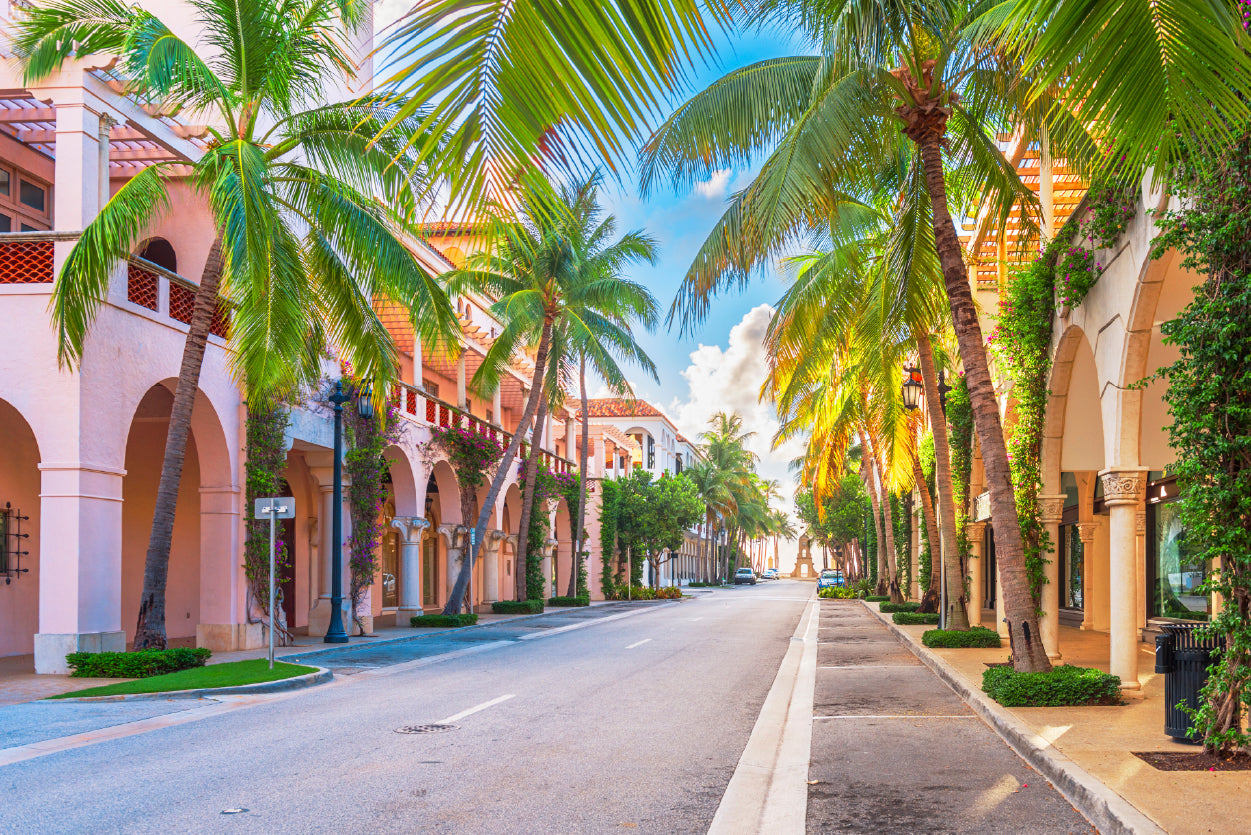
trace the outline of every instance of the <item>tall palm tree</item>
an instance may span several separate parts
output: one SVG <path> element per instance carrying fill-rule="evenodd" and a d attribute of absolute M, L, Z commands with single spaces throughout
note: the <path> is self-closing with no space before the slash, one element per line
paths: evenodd
<path fill-rule="evenodd" d="M 572 366 L 581 366 L 582 357 L 611 384 L 624 385 L 625 378 L 616 357 L 634 362 L 654 378 L 655 366 L 633 339 L 632 323 L 655 324 L 656 302 L 644 287 L 620 277 L 620 272 L 631 263 L 655 260 L 655 240 L 639 230 L 616 237 L 615 218 L 602 219 L 597 197 L 600 178 L 595 175 L 555 190 L 545 180 L 526 178 L 519 213 L 497 208 L 492 222 L 494 246 L 469 257 L 465 267 L 447 273 L 449 292 L 480 288 L 498 299 L 491 310 L 503 323 L 503 330 L 490 348 L 472 383 L 480 390 L 493 390 L 516 353 L 524 347 L 536 347 L 534 381 L 521 421 L 494 477 L 485 504 L 480 510 L 469 558 L 463 562 L 456 586 L 466 585 L 492 507 L 540 403 L 551 409 L 561 406 Z M 537 450 L 544 419 L 536 420 L 526 471 L 518 555 L 519 590 L 525 562 L 526 540 L 538 462 Z M 446 611 L 458 612 L 460 601 L 455 589 Z M 580 544 L 582 508 L 575 531 L 575 554 Z M 584 421 L 584 449 L 588 430 Z"/>
<path fill-rule="evenodd" d="M 165 592 L 174 517 L 194 401 L 209 329 L 221 295 L 230 306 L 231 371 L 251 399 L 263 400 L 315 376 L 318 356 L 330 345 L 382 394 L 396 374 L 397 350 L 372 305 L 380 297 L 410 309 L 422 334 L 451 333 L 455 315 L 438 285 L 420 268 L 402 240 L 418 194 L 427 191 L 424 166 L 407 151 L 412 143 L 439 142 L 421 133 L 420 119 L 401 114 L 408 104 L 397 100 L 385 105 L 373 98 L 326 105 L 315 104 L 324 89 L 355 71 L 346 45 L 365 19 L 365 0 L 255 0 L 247 3 L 205 0 L 194 5 L 201 40 L 188 44 L 150 12 L 113 0 L 52 0 L 25 8 L 16 23 L 14 43 L 29 82 L 48 77 L 76 54 L 114 54 L 135 95 L 169 113 L 187 109 L 208 121 L 211 142 L 186 175 L 183 164 L 155 163 L 128 180 L 90 222 L 69 254 L 52 290 L 61 364 L 73 369 L 83 362 L 84 341 L 117 264 L 128 256 L 148 228 L 171 210 L 170 181 L 188 182 L 211 209 L 216 233 L 196 295 L 172 407 L 147 554 L 134 647 L 165 647 Z M 395 131 L 374 141 L 384 123 Z"/>
<path fill-rule="evenodd" d="M 706 457 L 690 465 L 684 472 L 693 482 L 705 508 L 704 535 L 701 539 L 701 571 L 705 572 L 704 580 L 709 581 L 713 572 L 714 550 L 713 535 L 714 527 L 718 517 L 723 518 L 733 511 L 734 499 L 728 485 L 731 474 Z"/>

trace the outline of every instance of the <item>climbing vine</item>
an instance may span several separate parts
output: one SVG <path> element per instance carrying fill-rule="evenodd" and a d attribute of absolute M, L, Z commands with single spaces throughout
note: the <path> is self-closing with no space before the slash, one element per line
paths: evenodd
<path fill-rule="evenodd" d="M 951 454 L 952 486 L 956 517 L 956 543 L 962 567 L 966 567 L 970 552 L 967 528 L 972 458 L 973 417 L 965 377 L 961 373 L 956 378 L 947 398 L 946 416 L 949 428 L 948 437 Z"/>
<path fill-rule="evenodd" d="M 544 577 L 542 570 L 542 560 L 550 530 L 550 518 L 549 501 L 560 496 L 556 477 L 541 462 L 535 471 L 535 481 L 530 520 L 528 528 L 525 572 L 526 584 L 526 598 L 532 600 L 547 600 L 551 577 Z M 518 478 L 525 478 L 526 458 L 518 458 Z"/>
<path fill-rule="evenodd" d="M 344 474 L 350 481 L 347 491 L 351 520 L 351 532 L 349 540 L 349 593 L 353 620 L 362 635 L 366 633 L 362 610 L 365 594 L 372 586 L 377 572 L 377 549 L 383 533 L 383 509 L 388 493 L 389 470 L 384 457 L 385 450 L 399 440 L 400 427 L 397 408 L 389 399 L 384 411 L 373 411 L 369 417 L 362 417 L 356 408 L 343 408 L 343 418 L 345 435 Z M 359 390 L 359 383 L 353 382 L 348 393 L 355 397 Z"/>
<path fill-rule="evenodd" d="M 927 430 L 921 441 L 918 454 L 925 483 L 916 487 L 929 491 L 932 502 L 936 502 L 936 492 L 933 488 L 936 480 L 936 464 L 933 434 Z M 922 595 L 929 589 L 932 578 L 932 550 L 928 525 L 922 524 L 919 529 L 918 580 Z"/>
<path fill-rule="evenodd" d="M 283 403 L 258 401 L 248 403 L 246 421 L 246 506 L 250 511 L 257 498 L 275 497 L 280 494 L 286 465 L 286 446 L 285 433 L 289 423 L 289 410 Z M 245 529 L 244 566 L 249 593 L 258 610 L 267 614 L 269 610 L 269 521 L 253 519 L 249 511 Z M 280 527 L 275 540 L 276 575 L 280 578 L 291 566 L 291 544 L 283 540 Z M 274 625 L 275 642 L 285 646 L 290 642 L 289 625 L 281 622 Z M 276 617 L 282 617 L 282 591 L 279 583 L 275 603 Z"/>
<path fill-rule="evenodd" d="M 603 479 L 600 483 L 601 496 L 600 509 L 601 581 L 601 591 L 605 599 L 614 599 L 617 592 L 617 523 L 618 485 L 615 480 Z"/>
<path fill-rule="evenodd" d="M 1198 591 L 1218 594 L 1225 602 L 1203 633 L 1224 638 L 1227 647 L 1215 657 L 1204 692 L 1205 702 L 1193 715 L 1196 726 L 1204 731 L 1207 749 L 1225 755 L 1251 745 L 1251 736 L 1245 729 L 1245 717 L 1251 707 L 1251 452 L 1251 330 L 1246 326 L 1251 319 L 1251 136 L 1244 135 L 1225 155 L 1202 170 L 1181 173 L 1175 188 L 1185 208 L 1163 215 L 1158 222 L 1163 231 L 1153 244 L 1154 258 L 1173 248 L 1184 254 L 1183 267 L 1205 276 L 1189 305 L 1174 319 L 1160 326 L 1166 343 L 1177 347 L 1180 357 L 1156 375 L 1169 383 L 1164 397 L 1172 417 L 1168 439 L 1176 454 L 1176 470 L 1181 486 L 1180 514 L 1194 560 L 1215 566 Z"/>

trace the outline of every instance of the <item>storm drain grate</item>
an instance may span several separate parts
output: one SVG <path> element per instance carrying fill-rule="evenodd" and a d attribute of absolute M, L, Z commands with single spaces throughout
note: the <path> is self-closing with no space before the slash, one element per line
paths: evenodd
<path fill-rule="evenodd" d="M 458 730 L 459 726 L 453 724 L 439 723 L 431 723 L 426 724 L 406 726 L 396 729 L 395 733 L 408 734 L 432 734 Z"/>

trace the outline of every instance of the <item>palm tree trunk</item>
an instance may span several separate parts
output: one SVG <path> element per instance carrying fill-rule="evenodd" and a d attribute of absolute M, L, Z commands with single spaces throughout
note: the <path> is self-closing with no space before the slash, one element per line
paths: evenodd
<path fill-rule="evenodd" d="M 889 572 L 888 592 L 892 602 L 903 602 L 904 599 L 900 585 L 894 530 L 893 512 L 891 507 L 890 494 L 882 479 L 882 492 L 883 526 L 885 530 L 887 560 Z M 878 465 L 875 459 L 874 464 Z"/>
<path fill-rule="evenodd" d="M 144 580 L 133 643 L 134 649 L 162 649 L 166 647 L 165 600 L 173 527 L 190 426 L 207 339 L 218 304 L 218 292 L 223 266 L 220 238 L 216 238 L 211 246 L 193 302 L 193 309 L 171 410 L 144 571 Z"/>
<path fill-rule="evenodd" d="M 544 322 L 535 361 L 535 371 L 532 388 L 525 408 L 508 447 L 498 467 L 486 499 L 481 508 L 475 528 L 475 536 L 471 541 L 468 559 L 464 559 L 456 581 L 442 614 L 457 614 L 471 575 L 473 564 L 484 537 L 489 518 L 523 438 L 538 405 L 551 341 L 552 319 L 550 314 Z"/>
<path fill-rule="evenodd" d="M 543 425 L 547 414 L 547 403 L 544 398 L 540 403 L 531 438 L 530 454 L 527 460 L 524 476 L 523 499 L 519 529 L 517 587 L 519 600 L 528 599 L 528 538 L 531 522 Z"/>
<path fill-rule="evenodd" d="M 581 397 L 582 429 L 581 447 L 579 456 L 580 493 L 573 539 L 574 543 L 574 557 L 569 588 L 569 596 L 577 596 L 577 582 L 581 560 L 582 540 L 584 529 L 587 498 L 587 471 L 589 432 L 589 405 L 586 382 L 586 359 L 583 353 L 580 363 L 580 393 Z"/>
<path fill-rule="evenodd" d="M 1017 671 L 1045 671 L 1051 668 L 1042 640 L 1028 576 L 1003 430 L 980 327 L 956 229 L 948 208 L 941 148 L 944 128 L 927 131 L 918 139 L 932 205 L 936 249 L 939 256 L 961 356 L 988 488 L 998 567 L 1014 666 Z"/>
<path fill-rule="evenodd" d="M 949 442 L 945 417 L 939 391 L 932 346 L 928 334 L 918 334 L 916 338 L 927 410 L 934 439 L 936 476 L 938 499 L 938 512 L 941 516 L 940 540 L 934 538 L 931 531 L 931 569 L 933 573 L 933 544 L 940 541 L 942 562 L 945 567 L 947 612 L 944 622 L 947 629 L 964 631 L 969 628 L 964 578 L 967 570 L 959 552 L 956 536 L 956 522 Z"/>
<path fill-rule="evenodd" d="M 885 548 L 877 490 L 873 472 L 873 467 L 865 446 L 863 435 L 861 435 L 862 451 L 863 449 L 861 475 L 870 499 L 876 534 L 876 549 L 877 581 L 874 592 L 879 596 L 885 593 L 887 586 L 885 558 Z"/>
<path fill-rule="evenodd" d="M 940 587 L 939 574 L 934 557 L 935 548 L 938 543 L 937 532 L 937 522 L 933 504 L 919 459 L 914 451 L 912 458 L 914 477 L 920 494 L 927 539 L 930 547 L 931 565 L 931 577 L 922 597 L 918 611 L 925 613 L 936 613 L 940 605 Z"/>

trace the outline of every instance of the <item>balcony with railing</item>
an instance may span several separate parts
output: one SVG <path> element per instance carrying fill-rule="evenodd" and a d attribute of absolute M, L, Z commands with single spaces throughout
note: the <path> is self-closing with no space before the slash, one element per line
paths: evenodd
<path fill-rule="evenodd" d="M 164 318 L 186 325 L 190 323 L 197 285 L 179 275 L 133 255 L 126 265 L 126 301 Z M 29 232 L 25 233 L 0 233 L 0 285 L 46 285 L 50 289 L 55 280 L 54 251 L 56 242 L 77 240 L 78 233 Z M 219 299 L 218 308 L 210 327 L 210 334 L 226 339 L 229 327 L 229 309 L 227 303 Z"/>
<path fill-rule="evenodd" d="M 416 387 L 398 382 L 392 389 L 391 402 L 401 417 L 423 426 L 448 428 L 457 427 L 491 439 L 505 447 L 511 442 L 513 435 L 500 426 L 487 421 L 455 406 Z M 571 473 L 577 470 L 576 463 L 547 450 L 540 450 L 540 463 L 554 473 Z M 522 455 L 526 454 L 529 445 L 523 442 Z"/>

